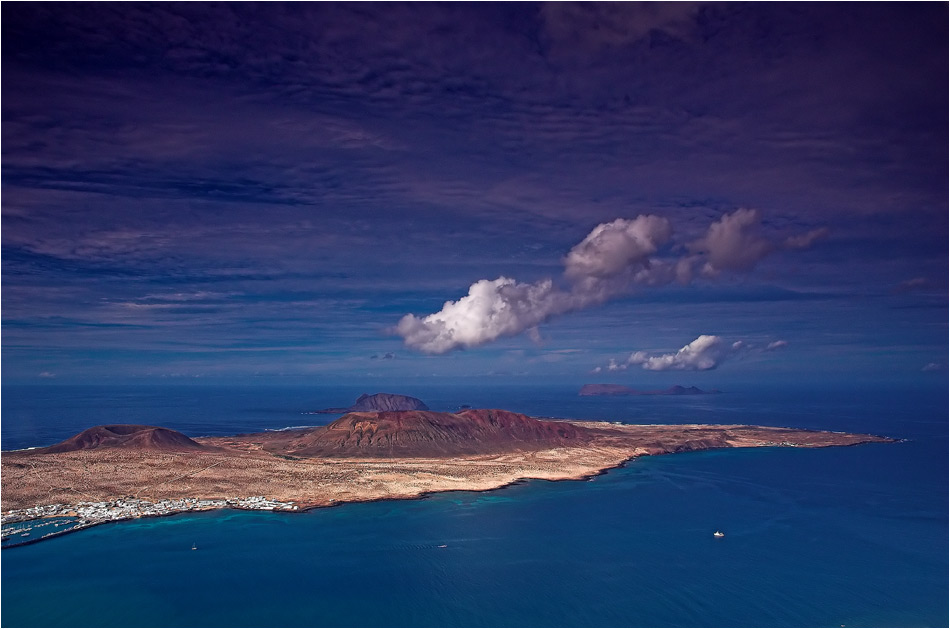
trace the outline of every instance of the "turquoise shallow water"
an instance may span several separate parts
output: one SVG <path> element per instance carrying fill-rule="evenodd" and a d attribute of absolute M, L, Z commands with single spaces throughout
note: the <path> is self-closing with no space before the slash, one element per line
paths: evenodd
<path fill-rule="evenodd" d="M 854 399 L 828 399 L 823 407 L 837 411 L 837 422 L 861 421 L 881 432 L 911 437 L 908 442 L 815 450 L 785 448 L 704 452 L 641 459 L 586 482 L 532 481 L 489 493 L 449 492 L 420 500 L 352 504 L 298 515 L 227 511 L 109 524 L 24 547 L 3 550 L 0 620 L 4 626 L 902 626 L 947 626 L 947 461 L 945 397 L 895 399 L 892 392 L 872 403 Z M 724 413 L 743 421 L 767 408 L 768 401 L 717 397 L 717 401 L 669 401 L 665 410 L 672 417 Z M 664 411 L 661 401 L 651 400 L 649 409 L 629 407 L 634 401 L 595 402 L 614 405 L 614 417 Z M 795 424 L 830 421 L 804 408 Z M 724 540 L 711 537 L 717 527 L 726 532 Z M 903 413 L 914 399 L 916 411 Z M 691 405 L 712 404 L 701 412 Z"/>

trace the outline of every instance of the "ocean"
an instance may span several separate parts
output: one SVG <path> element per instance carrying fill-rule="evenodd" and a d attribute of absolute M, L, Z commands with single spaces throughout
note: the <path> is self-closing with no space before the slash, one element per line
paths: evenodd
<path fill-rule="evenodd" d="M 535 415 L 645 423 L 747 423 L 885 434 L 905 442 L 822 449 L 773 448 L 713 451 L 641 458 L 587 481 L 529 481 L 491 492 L 449 492 L 417 500 L 351 504 L 299 514 L 223 511 L 106 524 L 31 545 L 0 550 L 0 622 L 4 626 L 785 626 L 948 626 L 948 429 L 946 388 L 854 387 L 752 388 L 699 397 L 584 398 L 564 387 L 470 387 L 420 386 L 379 389 L 418 396 L 436 410 L 455 410 L 461 405 L 504 408 Z M 303 414 L 308 410 L 345 405 L 367 390 L 341 387 L 213 387 L 199 385 L 142 387 L 3 386 L 0 440 L 4 450 L 51 444 L 94 424 L 141 423 L 168 426 L 195 437 L 326 423 L 337 416 Z"/>

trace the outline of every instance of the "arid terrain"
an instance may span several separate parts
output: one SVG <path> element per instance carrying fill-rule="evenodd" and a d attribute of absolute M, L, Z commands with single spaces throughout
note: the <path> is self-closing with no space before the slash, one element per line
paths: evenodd
<path fill-rule="evenodd" d="M 887 441 L 891 439 L 865 435 L 740 425 L 625 425 L 602 422 L 543 421 L 504 411 L 473 410 L 455 414 L 412 411 L 350 414 L 322 428 L 191 439 L 167 429 L 139 426 L 124 431 L 121 426 L 97 427 L 50 448 L 2 453 L 2 507 L 4 512 L 42 505 L 113 501 L 124 497 L 155 502 L 172 499 L 221 499 L 246 496 L 262 496 L 305 508 L 354 501 L 417 497 L 426 493 L 450 490 L 491 490 L 522 479 L 577 480 L 619 465 L 634 457 L 714 448 L 779 446 L 820 447 Z M 94 443 L 88 436 L 126 434 Z"/>

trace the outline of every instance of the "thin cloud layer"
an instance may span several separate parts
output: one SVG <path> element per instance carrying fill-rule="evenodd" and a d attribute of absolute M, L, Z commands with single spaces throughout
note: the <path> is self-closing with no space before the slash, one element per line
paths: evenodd
<path fill-rule="evenodd" d="M 828 228 L 823 227 L 812 230 L 804 234 L 792 236 L 788 237 L 784 242 L 785 247 L 793 249 L 798 248 L 805 248 L 809 247 L 816 241 L 827 236 L 829 232 Z"/>
<path fill-rule="evenodd" d="M 783 247 L 760 235 L 761 217 L 757 211 L 740 209 L 712 224 L 704 238 L 688 247 L 694 252 L 678 258 L 661 257 L 661 250 L 671 241 L 672 227 L 666 218 L 653 215 L 641 215 L 634 219 L 619 219 L 598 225 L 565 256 L 563 277 L 566 287 L 560 287 L 550 278 L 531 283 L 522 283 L 507 277 L 480 280 L 471 285 L 468 295 L 456 301 L 447 301 L 440 311 L 426 316 L 405 315 L 391 331 L 404 339 L 406 346 L 430 354 L 441 354 L 457 349 L 471 348 L 530 330 L 558 315 L 591 307 L 642 286 L 659 286 L 675 281 L 687 283 L 694 277 L 694 265 L 701 265 L 706 275 L 715 277 L 722 270 L 749 271 L 761 258 Z M 706 354 L 712 355 L 712 348 L 707 348 Z"/>

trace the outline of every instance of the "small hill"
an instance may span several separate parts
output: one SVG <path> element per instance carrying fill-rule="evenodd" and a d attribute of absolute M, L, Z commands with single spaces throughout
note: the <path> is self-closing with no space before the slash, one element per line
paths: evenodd
<path fill-rule="evenodd" d="M 642 391 L 615 384 L 586 384 L 579 391 L 579 396 L 594 396 L 598 395 L 617 396 L 665 395 L 696 395 L 717 394 L 722 392 L 714 389 L 707 391 L 702 390 L 694 386 L 686 387 L 676 385 L 664 390 L 650 390 Z"/>
<path fill-rule="evenodd" d="M 378 393 L 372 395 L 362 394 L 348 410 L 353 412 L 368 411 L 409 411 L 413 410 L 428 411 L 429 407 L 420 400 L 410 396 L 396 394 L 382 393 Z"/>
<path fill-rule="evenodd" d="M 583 396 L 610 395 L 632 395 L 640 393 L 626 386 L 614 384 L 584 384 L 580 390 L 578 395 Z"/>
<path fill-rule="evenodd" d="M 521 414 L 500 410 L 470 409 L 455 414 L 427 411 L 352 412 L 323 427 L 318 428 L 296 438 L 284 447 L 293 454 L 304 456 L 373 457 L 433 457 L 451 455 L 493 453 L 540 449 L 585 443 L 591 435 L 586 430 L 565 422 L 540 421 Z"/>
<path fill-rule="evenodd" d="M 669 395 L 695 395 L 716 394 L 721 392 L 717 390 L 704 391 L 694 386 L 686 387 L 676 385 L 658 393 L 658 394 Z"/>
<path fill-rule="evenodd" d="M 377 393 L 372 395 L 364 394 L 360 396 L 352 406 L 344 408 L 334 407 L 311 412 L 319 414 L 323 413 L 328 414 L 333 413 L 390 411 L 429 410 L 428 406 L 417 398 L 405 395 L 385 393 Z"/>
<path fill-rule="evenodd" d="M 119 424 L 98 426 L 90 428 L 57 444 L 44 448 L 35 449 L 30 453 L 55 453 L 104 448 L 120 448 L 130 450 L 191 451 L 209 449 L 177 431 L 159 427 L 140 425 Z"/>

